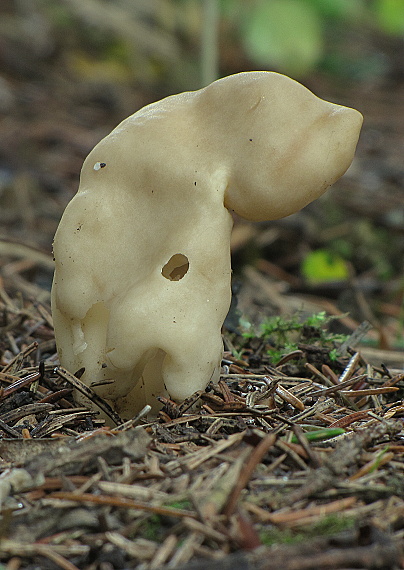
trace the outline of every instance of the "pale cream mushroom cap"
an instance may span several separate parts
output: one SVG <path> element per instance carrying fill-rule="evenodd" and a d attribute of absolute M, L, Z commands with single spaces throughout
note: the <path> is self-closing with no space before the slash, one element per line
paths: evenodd
<path fill-rule="evenodd" d="M 351 163 L 356 147 L 363 118 L 358 111 L 322 100 L 302 85 L 286 76 L 270 72 L 247 72 L 227 77 L 216 82 L 198 92 L 200 117 L 202 122 L 207 109 L 211 110 L 209 125 L 210 135 L 218 137 L 222 149 L 221 158 L 226 163 L 229 174 L 229 180 L 225 195 L 225 206 L 245 218 L 254 221 L 272 220 L 292 214 L 323 194 L 325 190 L 343 175 Z"/>
<path fill-rule="evenodd" d="M 155 395 L 165 395 L 180 400 L 205 387 L 211 378 L 217 381 L 222 353 L 221 326 L 230 305 L 230 239 L 232 220 L 229 209 L 250 220 L 270 220 L 293 213 L 319 196 L 346 171 L 352 161 L 363 117 L 357 111 L 322 101 L 301 85 L 284 76 L 269 72 L 248 72 L 224 78 L 199 91 L 175 95 L 147 106 L 124 121 L 94 148 L 83 165 L 79 190 L 65 210 L 54 240 L 55 268 L 52 302 L 56 338 L 61 363 L 73 372 L 85 367 L 83 379 L 88 385 L 98 384 L 97 393 L 111 402 L 124 417 L 130 417 L 146 403 L 156 402 Z"/>

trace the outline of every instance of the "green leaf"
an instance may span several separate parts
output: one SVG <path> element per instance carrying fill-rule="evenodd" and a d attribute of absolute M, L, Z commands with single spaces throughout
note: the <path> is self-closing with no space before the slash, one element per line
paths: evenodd
<path fill-rule="evenodd" d="M 295 76 L 302 76 L 316 66 L 322 54 L 323 43 L 321 19 L 316 9 L 309 4 L 300 0 L 259 0 L 253 9 L 248 13 L 244 23 L 243 38 L 247 54 L 259 65 L 270 68 L 274 67 L 280 71 Z"/>
<path fill-rule="evenodd" d="M 348 267 L 344 259 L 337 254 L 326 249 L 318 249 L 308 254 L 303 261 L 301 267 L 301 272 L 308 282 L 312 283 L 312 284 L 344 280 L 348 279 L 349 275 Z"/>
<path fill-rule="evenodd" d="M 373 5 L 373 10 L 379 25 L 386 32 L 390 34 L 397 35 L 404 33 L 404 4 L 403 0 L 374 0 Z"/>

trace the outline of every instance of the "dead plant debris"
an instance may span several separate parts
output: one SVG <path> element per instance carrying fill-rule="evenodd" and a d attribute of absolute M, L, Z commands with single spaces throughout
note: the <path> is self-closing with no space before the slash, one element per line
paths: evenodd
<path fill-rule="evenodd" d="M 275 368 L 261 352 L 259 359 L 252 348 L 246 361 L 225 353 L 221 380 L 180 405 L 163 398 L 159 418 L 149 420 L 145 412 L 125 424 L 104 404 L 113 428 L 97 418 L 97 414 L 75 404 L 72 388 L 81 388 L 80 378 L 58 366 L 51 317 L 46 304 L 24 302 L 22 296 L 11 297 L 0 287 L 0 499 L 2 506 L 0 533 L 0 558 L 5 569 L 51 568 L 101 570 L 120 568 L 249 569 L 404 568 L 404 405 L 403 400 L 404 372 L 387 366 L 370 366 L 360 351 L 350 350 L 332 367 L 320 348 L 299 346 L 297 366 L 287 357 Z M 316 354 L 315 364 L 305 362 L 306 350 Z"/>

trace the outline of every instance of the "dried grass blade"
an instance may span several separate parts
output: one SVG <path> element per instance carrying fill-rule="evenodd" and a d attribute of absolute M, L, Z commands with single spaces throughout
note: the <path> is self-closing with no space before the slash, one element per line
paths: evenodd
<path fill-rule="evenodd" d="M 388 394 L 389 393 L 396 392 L 400 389 L 397 387 L 386 387 L 384 388 L 374 388 L 358 390 L 342 390 L 338 393 L 347 397 L 358 397 L 372 395 Z"/>
<path fill-rule="evenodd" d="M 282 386 L 278 384 L 278 385 L 275 390 L 275 393 L 284 401 L 288 403 L 293 407 L 300 411 L 302 411 L 306 408 L 303 402 L 288 390 Z"/>
<path fill-rule="evenodd" d="M 334 513 L 346 510 L 354 505 L 357 501 L 356 497 L 350 497 L 341 499 L 322 505 L 296 510 L 290 510 L 283 512 L 269 512 L 262 508 L 250 503 L 243 503 L 249 511 L 259 517 L 260 522 L 270 522 L 273 524 L 285 524 L 308 518 L 325 516 Z"/>
<path fill-rule="evenodd" d="M 233 514 L 236 508 L 238 500 L 242 491 L 250 479 L 256 467 L 271 447 L 275 444 L 277 437 L 273 434 L 269 434 L 263 438 L 257 446 L 253 450 L 248 458 L 240 477 L 236 485 L 231 493 L 223 510 L 223 514 L 228 517 Z"/>
<path fill-rule="evenodd" d="M 160 506 L 156 506 L 145 503 L 137 502 L 129 499 L 102 495 L 95 495 L 88 493 L 84 493 L 79 495 L 74 492 L 65 492 L 61 491 L 50 494 L 48 497 L 54 499 L 59 499 L 83 503 L 88 502 L 100 505 L 107 505 L 116 507 L 143 510 L 161 515 L 178 517 L 181 518 L 186 516 L 192 518 L 196 518 L 196 516 L 193 512 L 181 509 Z"/>
<path fill-rule="evenodd" d="M 62 378 L 71 384 L 75 388 L 96 404 L 100 409 L 104 412 L 118 425 L 123 423 L 121 419 L 117 413 L 113 411 L 111 407 L 90 388 L 88 387 L 76 377 L 67 370 L 60 366 L 56 369 L 56 373 Z"/>
<path fill-rule="evenodd" d="M 387 452 L 387 448 L 376 455 L 378 456 L 367 463 L 348 479 L 351 481 L 354 481 L 361 478 L 363 476 L 376 470 L 380 467 L 391 461 L 394 457 L 394 452 Z"/>

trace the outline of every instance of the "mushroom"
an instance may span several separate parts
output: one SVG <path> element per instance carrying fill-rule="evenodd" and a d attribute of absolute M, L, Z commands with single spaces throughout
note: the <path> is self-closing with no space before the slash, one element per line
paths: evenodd
<path fill-rule="evenodd" d="M 79 190 L 66 208 L 56 233 L 54 243 L 55 271 L 52 292 L 52 308 L 60 363 L 73 372 L 84 367 L 83 381 L 109 402 L 123 418 L 131 417 L 148 402 L 156 409 L 156 396 L 166 395 L 179 402 L 218 378 L 222 354 L 221 328 L 231 301 L 230 236 L 233 224 L 231 210 L 250 221 L 271 220 L 292 214 L 318 197 L 346 171 L 353 158 L 363 118 L 358 111 L 321 100 L 302 85 L 287 77 L 273 72 L 246 72 L 223 78 L 198 91 L 174 95 L 142 108 L 119 125 L 91 151 L 82 168 Z"/>

